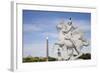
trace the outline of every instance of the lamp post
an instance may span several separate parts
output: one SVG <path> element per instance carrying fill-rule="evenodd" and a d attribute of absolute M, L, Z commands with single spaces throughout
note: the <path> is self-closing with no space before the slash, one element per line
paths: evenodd
<path fill-rule="evenodd" d="M 58 59 L 58 61 L 61 61 L 62 60 L 61 56 L 61 52 L 60 49 L 57 49 L 58 53 L 57 51 Z"/>
<path fill-rule="evenodd" d="M 49 47 L 48 49 L 49 46 L 48 41 L 48 37 L 46 37 L 46 53 L 47 60 L 48 62 L 49 53 L 49 49 L 48 51 Z"/>

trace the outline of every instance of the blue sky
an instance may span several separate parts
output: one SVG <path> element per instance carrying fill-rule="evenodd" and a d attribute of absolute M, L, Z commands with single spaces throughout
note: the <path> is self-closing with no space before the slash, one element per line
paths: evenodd
<path fill-rule="evenodd" d="M 49 48 L 51 56 L 52 54 L 52 48 L 54 43 L 57 42 L 58 37 L 58 33 L 56 29 L 56 25 L 60 23 L 63 20 L 67 21 L 69 17 L 71 17 L 73 22 L 73 26 L 74 25 L 78 27 L 83 30 L 85 34 L 84 33 L 84 37 L 90 41 L 91 37 L 91 15 L 90 13 L 86 13 L 70 12 L 64 12 L 48 11 L 44 11 L 28 10 L 23 10 L 23 54 L 24 58 L 26 56 L 32 55 L 30 56 L 46 56 L 46 37 L 49 37 Z M 85 52 L 90 52 L 90 48 L 86 48 L 82 51 Z"/>

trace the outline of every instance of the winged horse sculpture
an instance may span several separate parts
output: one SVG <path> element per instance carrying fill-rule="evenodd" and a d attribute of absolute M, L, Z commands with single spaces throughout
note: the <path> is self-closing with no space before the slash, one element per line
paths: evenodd
<path fill-rule="evenodd" d="M 74 60 L 81 56 L 83 53 L 81 52 L 81 48 L 84 46 L 88 46 L 89 44 L 89 42 L 83 37 L 84 35 L 85 34 L 81 31 L 83 30 L 81 30 L 77 27 L 73 26 L 72 24 L 71 17 L 68 22 L 69 23 L 65 23 L 63 20 L 60 24 L 59 23 L 56 27 L 59 33 L 58 40 L 58 42 L 53 45 L 58 46 L 58 48 L 62 50 L 63 52 L 62 51 L 62 55 L 60 59 L 61 60 L 73 60 L 74 58 Z M 74 56 L 73 52 L 74 54 L 74 50 L 77 52 L 77 56 Z M 64 57 L 63 58 L 63 54 L 66 56 Z M 65 55 L 64 52 L 65 52 L 66 52 Z"/>

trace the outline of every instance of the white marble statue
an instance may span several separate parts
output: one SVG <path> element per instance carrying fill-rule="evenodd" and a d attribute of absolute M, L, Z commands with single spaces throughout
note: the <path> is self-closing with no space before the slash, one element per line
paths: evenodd
<path fill-rule="evenodd" d="M 59 33 L 58 38 L 58 42 L 54 44 L 59 46 L 57 47 L 60 48 L 62 50 L 61 57 L 62 55 L 62 59 L 67 60 L 76 59 L 80 56 L 82 55 L 81 48 L 84 46 L 88 46 L 89 44 L 89 42 L 88 41 L 84 39 L 84 33 L 81 31 L 83 30 L 81 30 L 77 27 L 73 26 L 73 24 L 71 20 L 71 17 L 67 23 L 66 24 L 63 20 L 60 24 L 59 23 L 56 27 Z M 73 54 L 75 49 L 76 53 L 77 51 L 77 56 L 74 57 Z"/>

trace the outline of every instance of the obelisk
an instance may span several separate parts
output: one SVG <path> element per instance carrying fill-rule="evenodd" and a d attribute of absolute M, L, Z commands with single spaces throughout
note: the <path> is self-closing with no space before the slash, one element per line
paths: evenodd
<path fill-rule="evenodd" d="M 47 36 L 46 39 L 46 52 L 47 62 L 49 58 L 49 51 L 48 48 L 49 50 L 48 38 Z"/>

